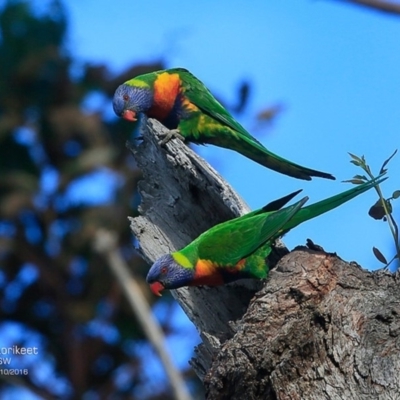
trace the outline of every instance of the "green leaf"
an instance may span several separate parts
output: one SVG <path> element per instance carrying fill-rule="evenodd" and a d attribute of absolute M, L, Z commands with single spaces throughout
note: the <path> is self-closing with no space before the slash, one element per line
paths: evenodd
<path fill-rule="evenodd" d="M 394 199 L 396 199 L 400 197 L 400 190 L 397 190 L 393 192 L 392 197 Z"/>
<path fill-rule="evenodd" d="M 385 205 L 390 215 L 392 212 L 392 208 L 391 203 L 387 200 L 383 200 L 380 199 L 376 201 L 376 202 L 370 209 L 368 213 L 371 217 L 377 220 L 385 219 L 385 210 L 382 201 L 385 201 Z"/>
<path fill-rule="evenodd" d="M 356 175 L 352 178 L 357 179 L 358 179 L 366 181 L 368 180 L 366 176 L 364 175 Z"/>
<path fill-rule="evenodd" d="M 380 262 L 386 265 L 388 264 L 387 260 L 386 259 L 380 251 L 380 250 L 375 247 L 372 248 L 374 249 L 372 249 L 375 256 Z"/>
<path fill-rule="evenodd" d="M 349 154 L 350 156 L 354 161 L 358 161 L 360 164 L 362 161 L 363 160 L 359 157 L 349 152 L 348 154 Z"/>
<path fill-rule="evenodd" d="M 361 162 L 356 160 L 351 160 L 350 162 L 355 165 L 357 166 L 361 166 Z"/>
<path fill-rule="evenodd" d="M 397 148 L 390 157 L 386 160 L 384 162 L 382 165 L 380 172 L 380 174 L 384 172 L 386 166 L 389 162 L 395 155 L 397 152 Z"/>
<path fill-rule="evenodd" d="M 368 214 L 374 219 L 379 220 L 383 219 L 385 217 L 385 213 L 384 208 L 380 199 L 369 209 L 369 210 Z"/>
<path fill-rule="evenodd" d="M 360 179 L 356 179 L 352 178 L 354 179 L 346 180 L 342 181 L 346 183 L 359 184 L 363 184 L 364 182 L 364 181 Z"/>

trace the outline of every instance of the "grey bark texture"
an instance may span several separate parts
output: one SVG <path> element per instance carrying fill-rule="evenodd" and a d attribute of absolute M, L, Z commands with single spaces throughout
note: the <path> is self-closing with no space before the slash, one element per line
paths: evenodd
<path fill-rule="evenodd" d="M 282 243 L 278 243 L 269 262 L 273 265 L 280 260 L 266 281 L 244 280 L 220 287 L 183 288 L 173 291 L 173 295 L 200 333 L 203 342 L 196 348 L 191 364 L 205 386 L 207 399 L 400 399 L 400 291 L 398 287 L 399 275 L 382 272 L 371 273 L 362 269 L 355 263 L 346 263 L 335 255 L 302 247 L 289 253 Z M 173 139 L 161 148 L 158 144 L 158 136 L 167 130 L 158 122 L 150 119 L 142 128 L 143 142 L 128 145 L 144 175 L 138 187 L 141 195 L 140 216 L 131 219 L 131 229 L 140 243 L 139 251 L 150 264 L 163 254 L 182 248 L 203 232 L 215 224 L 248 212 L 248 207 L 229 185 L 202 159 L 178 139 Z"/>

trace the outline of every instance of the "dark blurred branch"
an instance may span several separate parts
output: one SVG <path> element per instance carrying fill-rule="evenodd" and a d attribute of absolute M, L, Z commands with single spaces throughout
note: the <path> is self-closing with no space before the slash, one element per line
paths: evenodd
<path fill-rule="evenodd" d="M 18 226 L 16 245 L 17 252 L 16 253 L 21 260 L 21 265 L 25 260 L 37 266 L 38 269 L 41 275 L 41 284 L 46 285 L 47 289 L 56 294 L 61 303 L 66 303 L 67 299 L 67 294 L 64 290 L 65 282 L 62 277 L 59 269 L 49 268 L 53 261 L 40 247 L 33 245 L 27 240 L 22 227 Z"/>
<path fill-rule="evenodd" d="M 391 14 L 396 14 L 400 15 L 400 3 L 398 2 L 387 1 L 377 0 L 338 0 L 340 1 L 354 4 L 366 7 L 373 9 L 377 11 L 383 12 Z"/>
<path fill-rule="evenodd" d="M 94 245 L 96 250 L 107 258 L 110 268 L 123 290 L 134 313 L 142 328 L 155 350 L 164 366 L 166 373 L 169 378 L 176 400 L 190 400 L 191 397 L 179 372 L 174 365 L 166 349 L 164 337 L 162 330 L 160 326 L 153 316 L 151 310 L 142 293 L 141 289 L 130 272 L 118 249 L 117 240 L 116 235 L 104 230 L 99 230 L 96 236 Z"/>

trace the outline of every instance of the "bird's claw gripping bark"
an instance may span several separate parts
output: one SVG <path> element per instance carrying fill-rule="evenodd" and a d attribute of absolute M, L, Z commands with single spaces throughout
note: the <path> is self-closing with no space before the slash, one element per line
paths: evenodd
<path fill-rule="evenodd" d="M 157 143 L 161 146 L 162 146 L 169 142 L 172 138 L 180 139 L 180 140 L 184 142 L 185 140 L 185 139 L 180 133 L 178 129 L 173 129 L 171 130 L 170 130 L 166 133 L 159 134 L 159 136 L 164 137 L 164 138 Z"/>

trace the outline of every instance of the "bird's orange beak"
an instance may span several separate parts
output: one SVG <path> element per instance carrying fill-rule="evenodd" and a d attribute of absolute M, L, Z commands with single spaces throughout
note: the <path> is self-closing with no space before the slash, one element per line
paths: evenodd
<path fill-rule="evenodd" d="M 125 110 L 122 115 L 122 118 L 128 121 L 134 122 L 137 121 L 136 114 L 134 111 L 130 110 Z"/>
<path fill-rule="evenodd" d="M 162 296 L 160 292 L 163 290 L 164 290 L 164 286 L 159 282 L 155 282 L 151 284 L 150 283 L 150 288 L 154 295 L 161 297 Z"/>

